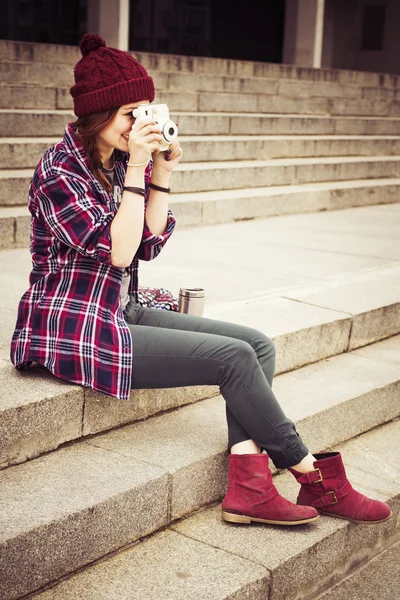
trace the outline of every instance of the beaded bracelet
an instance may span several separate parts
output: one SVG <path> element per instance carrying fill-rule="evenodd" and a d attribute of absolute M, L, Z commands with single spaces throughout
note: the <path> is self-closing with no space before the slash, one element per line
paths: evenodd
<path fill-rule="evenodd" d="M 133 164 L 128 162 L 127 165 L 129 167 L 138 167 L 142 166 L 147 165 L 150 159 L 149 159 L 145 162 L 137 164 Z"/>
<path fill-rule="evenodd" d="M 157 185 L 150 182 L 149 185 L 150 188 L 155 190 L 167 193 L 170 193 L 171 191 L 171 189 L 169 188 L 165 188 Z"/>

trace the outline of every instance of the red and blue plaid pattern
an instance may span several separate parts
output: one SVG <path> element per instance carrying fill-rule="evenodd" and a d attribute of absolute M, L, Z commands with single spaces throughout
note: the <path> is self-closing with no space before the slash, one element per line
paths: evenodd
<path fill-rule="evenodd" d="M 33 267 L 29 279 L 30 287 L 23 296 L 18 307 L 17 321 L 11 344 L 11 361 L 18 369 L 24 369 L 34 361 L 44 365 L 57 377 L 89 387 L 121 399 L 129 399 L 131 384 L 132 358 L 132 340 L 120 304 L 120 291 L 123 269 L 111 265 L 111 247 L 110 224 L 118 208 L 112 193 L 106 192 L 92 174 L 86 152 L 72 127 L 68 124 L 63 140 L 45 153 L 35 171 L 29 189 L 29 209 L 31 213 L 31 240 L 30 247 Z M 175 219 L 169 210 L 166 231 L 159 236 L 153 235 L 145 222 L 142 240 L 135 257 L 127 270 L 131 276 L 129 292 L 138 300 L 138 259 L 149 261 L 156 257 L 174 230 Z M 122 189 L 126 172 L 127 154 L 116 151 L 115 172 L 118 183 Z M 145 180 L 148 200 L 151 169 L 151 165 L 146 169 Z"/>

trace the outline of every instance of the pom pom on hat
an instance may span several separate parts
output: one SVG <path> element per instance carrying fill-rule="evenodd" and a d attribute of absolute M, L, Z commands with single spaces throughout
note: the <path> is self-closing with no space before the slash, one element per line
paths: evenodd
<path fill-rule="evenodd" d="M 119 107 L 123 105 L 146 100 L 153 102 L 155 95 L 154 82 L 145 69 L 134 57 L 127 52 L 114 48 L 106 46 L 106 42 L 98 35 L 89 33 L 84 35 L 80 43 L 80 49 L 82 53 L 82 57 L 74 67 L 75 85 L 71 87 L 70 92 L 74 101 L 74 112 L 78 117 Z"/>
<path fill-rule="evenodd" d="M 96 50 L 101 47 L 106 47 L 106 44 L 103 38 L 96 34 L 85 34 L 82 38 L 79 45 L 82 55 L 83 56 L 87 56 L 91 52 Z"/>

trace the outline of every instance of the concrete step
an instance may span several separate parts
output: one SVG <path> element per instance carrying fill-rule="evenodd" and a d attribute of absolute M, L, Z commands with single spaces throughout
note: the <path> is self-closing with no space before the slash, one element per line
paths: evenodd
<path fill-rule="evenodd" d="M 203 226 L 244 220 L 313 212 L 392 203 L 398 203 L 400 179 L 384 179 L 326 182 L 322 183 L 252 188 L 233 190 L 175 194 L 171 196 L 170 205 L 181 227 Z M 26 244 L 27 234 L 30 218 L 23 220 L 20 207 L 16 207 L 14 221 L 9 222 L 7 228 L 7 248 L 17 247 Z M 14 208 L 0 208 L 0 219 L 14 212 Z"/>
<path fill-rule="evenodd" d="M 23 61 L 13 61 L 7 62 L 3 60 L 0 63 L 0 79 L 3 84 L 27 84 L 47 87 L 50 84 L 53 88 L 58 86 L 67 88 L 72 86 L 74 82 L 73 65 L 59 64 L 48 62 L 47 63 L 32 61 L 27 62 Z"/>
<path fill-rule="evenodd" d="M 185 136 L 180 136 L 180 142 L 184 150 L 183 162 L 188 162 L 244 160 L 256 160 L 286 158 L 297 158 L 335 156 L 365 156 L 378 155 L 387 156 L 400 154 L 400 136 L 317 136 L 313 135 L 305 136 L 283 135 L 245 136 Z M 2 150 L 2 140 L 0 140 L 0 157 Z M 3 168 L 7 168 L 6 164 L 2 162 Z"/>
<path fill-rule="evenodd" d="M 36 84 L 31 85 L 22 83 L 20 84 L 4 84 L 0 86 L 0 108 L 13 109 L 51 109 L 64 108 L 64 106 L 59 105 L 58 101 L 59 89 L 54 87 Z M 65 102 L 64 97 L 65 93 L 62 93 L 63 102 Z"/>
<path fill-rule="evenodd" d="M 254 113 L 294 114 L 311 115 L 339 115 L 400 117 L 400 102 L 383 100 L 330 98 L 326 96 L 315 96 L 312 91 L 309 98 L 259 94 L 242 94 L 207 92 L 196 93 L 168 92 L 157 91 L 155 103 L 167 103 L 171 111 L 227 112 Z"/>
<path fill-rule="evenodd" d="M 400 155 L 400 136 L 324 136 L 320 135 L 292 136 L 265 135 L 261 136 L 188 136 L 182 135 L 179 140 L 184 150 L 183 162 L 195 162 L 269 159 L 280 158 L 342 156 Z M 49 147 L 60 141 L 60 137 L 31 137 L 21 138 L 0 138 L 0 163 L 3 169 L 34 168 L 43 154 Z"/>
<path fill-rule="evenodd" d="M 56 143 L 60 141 L 60 136 L 56 137 L 42 137 L 10 138 L 0 138 L 0 160 L 5 169 L 35 168 L 41 157 L 46 150 Z"/>
<path fill-rule="evenodd" d="M 393 101 L 400 101 L 400 90 L 384 87 L 364 87 L 334 83 L 305 82 L 281 79 L 271 79 L 256 77 L 243 78 L 185 73 L 156 72 L 152 74 L 157 92 L 176 94 L 191 94 L 201 92 L 216 94 L 228 94 L 278 96 L 282 98 L 320 98 L 356 100 Z M 72 102 L 69 90 L 72 80 L 67 88 L 60 87 L 48 79 L 42 85 L 31 83 L 7 83 L 3 81 L 0 87 L 0 106 L 6 108 L 72 108 Z M 16 72 L 17 76 L 19 71 L 17 66 Z"/>
<path fill-rule="evenodd" d="M 24 137 L 31 136 L 38 137 L 39 135 L 44 137 L 55 136 L 62 136 L 67 123 L 76 120 L 76 117 L 71 110 L 50 111 L 46 109 L 24 110 L 0 109 L 0 130 L 2 133 L 2 137 Z"/>
<path fill-rule="evenodd" d="M 399 75 L 336 69 L 317 69 L 300 66 L 272 63 L 268 63 L 201 57 L 196 57 L 139 52 L 134 52 L 135 57 L 151 72 L 188 72 L 199 76 L 203 74 L 245 78 L 251 77 L 273 79 L 285 79 L 308 82 L 319 82 L 323 83 L 330 82 L 346 85 L 356 85 L 364 87 L 376 87 L 400 88 L 400 79 Z"/>
<path fill-rule="evenodd" d="M 275 87 L 269 85 L 268 80 L 256 80 L 258 84 L 263 81 L 265 89 L 257 93 L 202 91 L 192 90 L 176 91 L 174 87 L 170 90 L 164 91 L 162 85 L 157 88 L 156 103 L 167 103 L 171 111 L 204 111 L 258 113 L 285 113 L 333 115 L 353 115 L 400 116 L 400 103 L 393 89 L 388 91 L 376 90 L 375 99 L 370 91 L 367 98 L 361 98 L 362 92 L 356 87 L 359 97 L 335 97 L 335 90 L 330 94 L 329 84 L 325 84 L 325 89 L 314 89 L 310 85 L 308 96 L 300 92 L 299 96 L 293 88 L 292 95 L 280 94 L 277 81 Z M 69 90 L 64 88 L 46 87 L 36 83 L 36 85 L 0 85 L 0 108 L 25 108 L 72 109 L 73 105 Z M 59 77 L 55 74 L 55 84 Z M 45 77 L 50 77 L 46 72 Z M 73 83 L 72 78 L 69 85 Z"/>
<path fill-rule="evenodd" d="M 68 447 L 26 464 L 9 469 L 0 474 L 2 504 L 0 541 L 4 549 L 2 580 L 5 600 L 13 600 L 119 549 L 123 548 L 199 508 L 222 497 L 226 488 L 225 421 L 224 402 L 214 400 L 205 401 L 170 414 Z M 395 441 L 399 426 L 398 422 L 389 424 L 345 445 L 343 449 L 349 475 L 356 486 L 373 496 L 390 501 L 394 516 L 389 522 L 373 527 L 356 527 L 324 517 L 317 526 L 303 528 L 301 548 L 302 561 L 311 551 L 320 568 L 308 568 L 305 587 L 318 586 L 335 577 L 337 567 L 369 558 L 379 544 L 387 543 L 396 531 L 400 492 L 398 476 L 399 448 Z M 299 582 L 285 576 L 278 577 L 277 558 L 299 560 L 297 544 L 284 544 L 282 529 L 264 527 L 244 528 L 231 527 L 220 521 L 220 507 L 216 506 L 170 527 L 177 533 L 235 554 L 252 553 L 267 570 L 275 570 L 274 597 L 289 600 Z M 364 349 L 344 358 L 355 360 L 363 374 L 360 379 L 372 381 L 378 371 L 374 350 Z M 380 398 L 363 399 L 353 416 L 342 406 L 343 423 L 354 422 L 371 410 L 376 413 L 385 393 L 380 392 Z M 275 479 L 284 496 L 293 496 L 299 487 L 294 479 L 287 473 Z M 392 378 L 399 367 L 399 342 L 396 350 L 387 346 L 384 358 L 391 357 Z M 332 415 L 327 415 L 313 431 L 329 431 Z M 320 399 L 325 397 L 321 390 L 324 373 L 313 381 Z M 335 550 L 329 549 L 330 557 L 323 560 L 324 548 L 333 544 Z M 312 451 L 317 450 L 319 441 L 312 438 Z M 101 584 L 101 597 L 110 598 Z M 348 381 L 352 381 L 353 364 L 349 368 Z M 75 597 L 88 597 L 81 590 Z M 382 389 L 382 373 L 377 384 Z M 343 390 L 343 386 L 336 383 L 336 390 Z M 62 587 L 60 598 L 67 598 Z M 396 404 L 394 390 L 392 403 Z M 272 541 L 266 544 L 266 535 Z M 351 556 L 358 548 L 357 556 Z"/>
<path fill-rule="evenodd" d="M 231 113 L 180 111 L 173 111 L 170 116 L 178 123 L 180 135 L 246 135 L 396 135 L 400 135 L 400 119 L 384 117 L 335 117 L 331 116 L 290 114 L 286 115 L 276 114 L 252 114 L 235 112 Z M 3 137 L 39 137 L 62 136 L 67 123 L 76 120 L 72 110 L 26 109 L 0 109 L 0 129 Z"/>
<path fill-rule="evenodd" d="M 353 207 L 394 203 L 398 202 L 400 179 L 377 179 L 266 187 L 191 193 L 171 194 L 170 205 L 178 221 L 180 228 L 187 227 L 212 225 L 237 221 L 329 210 L 336 210 Z M 29 244 L 31 216 L 27 207 L 27 186 L 23 191 L 25 199 L 25 206 L 12 206 L 0 207 L 0 250 L 20 248 L 27 248 Z"/>
<path fill-rule="evenodd" d="M 264 566 L 268 577 L 269 593 L 258 597 L 273 600 L 293 600 L 314 598 L 316 593 L 330 587 L 384 549 L 392 547 L 396 551 L 394 544 L 399 538 L 400 484 L 400 456 L 398 442 L 400 431 L 400 422 L 397 421 L 374 430 L 336 448 L 342 452 L 348 475 L 355 488 L 375 499 L 388 500 L 394 514 L 392 519 L 382 524 L 371 526 L 353 525 L 342 520 L 323 516 L 315 527 L 305 527 L 302 531 L 286 528 L 231 526 L 221 521 L 219 506 L 200 512 L 176 525 L 172 525 L 171 529 L 186 538 L 248 561 L 251 566 Z M 109 573 L 118 560 L 114 558 L 114 565 L 105 563 L 95 568 L 94 574 L 90 568 L 54 590 L 54 594 L 39 596 L 40 600 L 65 600 L 72 599 L 71 591 L 84 593 L 88 588 L 88 580 L 93 583 L 95 573 L 99 578 L 103 568 Z M 284 496 L 295 502 L 298 487 L 288 472 L 277 479 L 277 486 Z M 396 600 L 397 596 L 384 595 L 398 575 L 389 576 L 390 581 L 384 582 L 387 569 L 375 571 L 381 595 L 388 600 Z M 348 587 L 348 595 L 338 596 L 347 600 L 376 599 L 370 591 L 366 597 L 354 587 Z M 101 585 L 106 579 L 95 580 Z M 371 573 L 367 579 L 371 582 Z"/>
<path fill-rule="evenodd" d="M 374 180 L 383 179 L 391 181 L 400 177 L 400 156 L 366 156 L 362 157 L 336 157 L 312 158 L 280 159 L 249 161 L 225 161 L 201 163 L 180 163 L 174 172 L 173 190 L 178 194 L 199 192 L 241 190 L 245 188 L 261 188 L 273 186 L 289 186 L 299 184 L 349 182 L 353 180 Z M 0 206 L 24 205 L 27 201 L 27 191 L 33 171 L 25 169 L 14 169 L 10 170 L 0 170 Z"/>
<path fill-rule="evenodd" d="M 280 186 L 308 183 L 344 181 L 365 179 L 396 178 L 400 177 L 400 157 L 394 156 L 342 157 L 333 157 L 281 159 L 247 161 L 227 161 L 179 164 L 174 173 L 174 192 L 179 193 L 186 193 L 259 187 Z"/>
<path fill-rule="evenodd" d="M 0 171 L 0 206 L 8 206 L 27 205 L 27 196 L 29 184 L 33 174 L 33 170 L 23 169 L 18 170 L 8 170 Z"/>
<path fill-rule="evenodd" d="M 237 78 L 259 78 L 293 80 L 296 85 L 305 82 L 314 82 L 377 88 L 400 88 L 400 79 L 399 75 L 332 69 L 317 69 L 301 66 L 245 61 L 230 59 L 186 56 L 140 52 L 134 52 L 135 57 L 153 74 L 165 73 L 186 74 L 200 77 L 204 75 Z M 48 65 L 67 66 L 72 68 L 81 57 L 78 47 L 71 46 L 25 42 L 2 40 L 0 44 L 0 54 L 3 63 L 41 63 L 43 71 Z"/>
<path fill-rule="evenodd" d="M 392 87 L 361 87 L 357 85 L 346 85 L 334 82 L 303 81 L 280 78 L 223 76 L 183 72 L 167 72 L 155 71 L 153 77 L 157 91 L 186 93 L 193 92 L 227 93 L 238 94 L 259 94 L 295 98 L 324 97 L 332 98 L 366 100 L 383 100 L 392 101 L 400 99 L 399 91 Z"/>
<path fill-rule="evenodd" d="M 175 112 L 171 114 L 178 124 L 180 133 L 184 135 L 287 135 L 318 134 L 327 135 L 331 134 L 340 135 L 400 135 L 400 119 L 383 117 L 338 117 L 315 115 L 307 115 L 291 114 L 287 115 L 273 114 L 219 113 L 205 112 L 200 114 L 193 112 Z"/>
<path fill-rule="evenodd" d="M 347 600 L 350 598 L 368 600 L 376 600 L 377 596 L 381 600 L 395 600 L 399 597 L 400 583 L 400 571 L 399 567 L 400 555 L 400 543 L 396 543 L 391 546 L 354 571 L 350 572 L 349 576 L 327 591 L 318 596 L 317 600 Z"/>
<path fill-rule="evenodd" d="M 216 303 L 208 309 L 206 316 L 258 328 L 272 338 L 277 349 L 276 374 L 290 373 L 276 379 L 289 382 L 280 395 L 283 405 L 293 412 L 292 376 L 299 377 L 297 369 L 310 364 L 304 372 L 305 381 L 312 380 L 312 373 L 321 369 L 312 365 L 336 355 L 331 367 L 338 381 L 342 381 L 342 376 L 337 376 L 337 370 L 348 355 L 342 353 L 400 334 L 400 267 L 393 266 L 351 276 L 350 282 L 334 282 L 307 291 L 287 291 L 286 298 L 262 298 L 231 303 Z M 130 402 L 118 402 L 101 394 L 59 381 L 39 366 L 22 373 L 13 368 L 8 360 L 2 360 L 0 374 L 3 385 L 3 398 L 0 405 L 0 468 L 23 462 L 57 447 L 63 443 L 149 417 L 156 413 L 214 396 L 219 391 L 214 387 L 168 390 L 150 390 L 132 391 Z M 2 332 L 0 346 L 5 348 L 11 337 L 15 322 L 15 314 L 6 303 L 2 310 Z M 4 253 L 3 260 L 8 262 L 8 267 L 2 267 L 2 283 L 7 281 L 10 289 L 16 288 L 15 297 L 20 296 L 24 287 L 23 282 L 17 284 L 18 274 L 11 278 L 6 271 L 12 269 L 13 260 L 9 253 Z M 395 349 L 399 338 L 391 338 L 384 343 Z M 299 419 L 308 401 L 299 406 Z M 344 394 L 355 387 L 342 386 Z M 314 406 L 318 413 L 322 405 L 320 400 Z M 16 300 L 11 296 L 8 304 L 16 305 Z M 305 399 L 315 397 L 305 390 Z M 339 428 L 346 429 L 339 418 Z M 379 405 L 380 415 L 384 414 L 381 403 Z M 381 346 L 385 354 L 387 346 Z"/>

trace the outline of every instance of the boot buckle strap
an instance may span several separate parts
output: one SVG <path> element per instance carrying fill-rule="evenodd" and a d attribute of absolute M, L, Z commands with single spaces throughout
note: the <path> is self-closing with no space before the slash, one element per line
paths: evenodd
<path fill-rule="evenodd" d="M 323 477 L 320 469 L 318 468 L 317 468 L 312 471 L 301 475 L 301 477 L 297 480 L 302 484 L 315 484 L 319 483 L 323 481 Z"/>
<path fill-rule="evenodd" d="M 320 469 L 318 468 L 317 468 L 312 472 L 318 473 L 318 479 L 310 482 L 314 484 L 319 483 L 323 481 L 323 477 Z"/>
<path fill-rule="evenodd" d="M 320 496 L 314 501 L 313 501 L 311 505 L 316 508 L 324 508 L 322 507 L 333 505 L 338 503 L 338 499 L 335 492 L 333 491 L 329 491 Z M 328 496 L 332 495 L 332 501 L 328 498 L 326 497 Z"/>
<path fill-rule="evenodd" d="M 333 505 L 338 503 L 338 499 L 336 495 L 335 491 L 330 491 L 324 494 L 326 496 L 330 494 L 332 495 L 332 501 L 327 505 Z"/>

